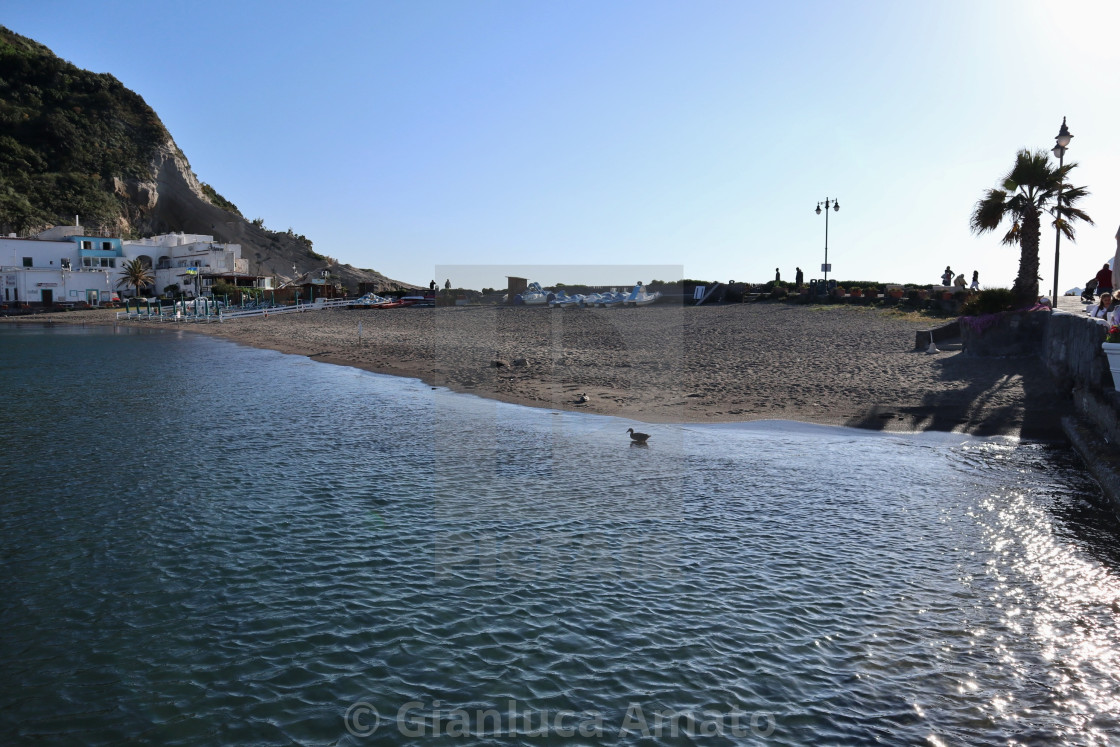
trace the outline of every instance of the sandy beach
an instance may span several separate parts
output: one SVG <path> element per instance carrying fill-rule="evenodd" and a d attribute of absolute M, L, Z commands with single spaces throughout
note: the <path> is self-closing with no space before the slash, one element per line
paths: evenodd
<path fill-rule="evenodd" d="M 936 355 L 914 350 L 915 331 L 937 325 L 935 321 L 880 309 L 759 303 L 706 307 L 655 306 L 635 309 L 567 309 L 488 307 L 375 310 L 323 310 L 181 327 L 248 345 L 308 356 L 316 360 L 418 379 L 437 386 L 534 407 L 574 410 L 621 416 L 644 422 L 719 422 L 776 419 L 894 431 L 936 430 L 1042 439 L 1062 439 L 1059 418 L 1069 411 L 1068 398 L 1055 387 L 1040 361 L 1034 358 L 973 358 L 949 343 Z M 113 323 L 107 311 L 51 315 L 59 323 Z"/>

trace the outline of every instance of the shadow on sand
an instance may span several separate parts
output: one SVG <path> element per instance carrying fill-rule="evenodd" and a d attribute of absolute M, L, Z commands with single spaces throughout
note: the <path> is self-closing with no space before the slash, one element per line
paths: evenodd
<path fill-rule="evenodd" d="M 1061 418 L 1073 411 L 1070 395 L 1055 384 L 1042 361 L 1036 357 L 985 358 L 968 356 L 961 351 L 959 338 L 938 343 L 941 350 L 931 364 L 939 369 L 940 387 L 925 394 L 920 405 L 895 407 L 878 404 L 843 424 L 848 426 L 876 430 L 898 430 L 962 432 L 979 436 L 1009 435 L 1037 441 L 1060 441 L 1066 438 L 1061 428 Z M 924 351 L 913 355 L 928 355 Z"/>

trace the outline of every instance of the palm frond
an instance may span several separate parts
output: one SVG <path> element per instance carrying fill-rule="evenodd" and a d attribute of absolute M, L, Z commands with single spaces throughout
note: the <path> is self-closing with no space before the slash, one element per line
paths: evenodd
<path fill-rule="evenodd" d="M 1007 192 L 997 189 L 989 189 L 981 200 L 976 203 L 970 221 L 971 229 L 974 233 L 981 234 L 985 232 L 996 230 L 1009 211 L 1007 200 Z"/>

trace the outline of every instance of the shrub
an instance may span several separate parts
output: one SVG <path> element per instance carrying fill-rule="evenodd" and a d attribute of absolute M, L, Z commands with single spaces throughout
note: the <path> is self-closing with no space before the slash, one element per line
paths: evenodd
<path fill-rule="evenodd" d="M 1013 293 L 1010 289 L 1002 288 L 992 288 L 979 291 L 968 299 L 961 307 L 960 312 L 962 316 L 978 316 L 1012 310 L 1017 307 Z"/>
<path fill-rule="evenodd" d="M 222 296 L 227 296 L 233 294 L 237 291 L 237 287 L 231 284 L 223 282 L 217 282 L 212 285 L 211 290 L 211 295 L 215 298 Z"/>

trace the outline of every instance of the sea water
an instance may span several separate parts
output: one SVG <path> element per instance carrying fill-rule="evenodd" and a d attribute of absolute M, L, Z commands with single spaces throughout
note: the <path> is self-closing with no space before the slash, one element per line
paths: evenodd
<path fill-rule="evenodd" d="M 1102 505 L 1099 489 L 1062 447 L 943 434 L 896 435 L 782 423 L 731 426 L 643 425 L 613 418 L 518 407 L 183 332 L 10 328 L 0 330 L 0 492 L 0 742 L 23 743 L 298 744 L 474 743 L 593 744 L 1110 744 L 1120 737 L 1120 529 Z M 630 425 L 653 433 L 645 448 L 629 445 Z"/>

